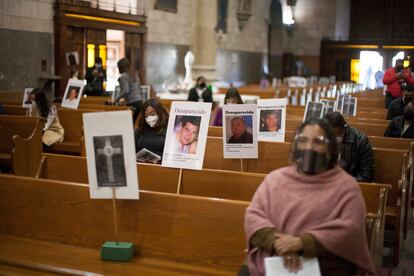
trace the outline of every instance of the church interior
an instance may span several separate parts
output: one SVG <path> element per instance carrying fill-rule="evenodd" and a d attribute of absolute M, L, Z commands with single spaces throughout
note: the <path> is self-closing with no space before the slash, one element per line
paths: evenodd
<path fill-rule="evenodd" d="M 4 0 L 0 0 L 0 209 L 0 275 L 278 275 L 282 272 L 307 275 L 413 275 L 414 271 L 414 19 L 414 0 Z M 318 272 L 306 271 L 307 265 Z"/>

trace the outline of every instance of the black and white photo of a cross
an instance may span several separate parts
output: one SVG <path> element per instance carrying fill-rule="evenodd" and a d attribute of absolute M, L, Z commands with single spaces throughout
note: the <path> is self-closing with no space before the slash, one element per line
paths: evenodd
<path fill-rule="evenodd" d="M 122 149 L 118 147 L 116 148 L 112 146 L 111 142 L 110 137 L 105 137 L 105 146 L 102 148 L 97 150 L 98 155 L 104 155 L 106 158 L 107 169 L 108 175 L 108 181 L 110 182 L 114 182 L 115 180 L 114 174 L 113 157 L 116 154 L 120 154 L 122 153 Z"/>

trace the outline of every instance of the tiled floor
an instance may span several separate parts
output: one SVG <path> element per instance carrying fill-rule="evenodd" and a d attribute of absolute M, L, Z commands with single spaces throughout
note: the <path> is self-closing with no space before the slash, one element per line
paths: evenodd
<path fill-rule="evenodd" d="M 401 253 L 401 257 L 400 261 L 399 266 L 393 269 L 392 270 L 391 275 L 394 276 L 410 276 L 414 275 L 414 224 L 413 222 L 409 225 L 409 229 L 408 233 L 407 238 L 404 242 L 403 247 Z"/>

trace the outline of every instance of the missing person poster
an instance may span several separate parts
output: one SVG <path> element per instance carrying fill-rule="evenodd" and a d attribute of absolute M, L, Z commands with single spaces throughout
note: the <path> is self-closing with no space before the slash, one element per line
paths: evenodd
<path fill-rule="evenodd" d="M 98 199 L 112 198 L 112 188 L 116 188 L 116 198 L 123 199 L 138 199 L 138 182 L 135 152 L 135 145 L 131 111 L 115 111 L 113 112 L 102 112 L 84 113 L 83 118 L 88 174 L 90 197 Z"/>
<path fill-rule="evenodd" d="M 308 101 L 306 105 L 303 121 L 305 121 L 311 118 L 321 118 L 323 113 L 323 108 L 324 104 L 320 102 Z"/>
<path fill-rule="evenodd" d="M 209 123 L 212 105 L 211 103 L 193 102 L 172 102 L 169 118 L 167 132 L 162 161 L 162 166 L 167 167 L 201 170 L 203 165 L 206 142 Z"/>
<path fill-rule="evenodd" d="M 81 98 L 84 87 L 84 80 L 79 80 L 69 79 L 69 80 L 66 87 L 61 106 L 64 107 L 72 109 L 77 109 Z"/>
<path fill-rule="evenodd" d="M 334 100 L 329 100 L 323 99 L 319 101 L 322 103 L 323 103 L 323 112 L 322 116 L 330 112 L 334 112 L 336 109 L 336 101 Z"/>
<path fill-rule="evenodd" d="M 343 98 L 341 109 L 341 114 L 346 117 L 355 117 L 357 112 L 357 99 L 356 97 L 352 97 L 348 96 Z"/>
<path fill-rule="evenodd" d="M 257 128 L 257 105 L 251 104 L 240 104 L 236 105 L 223 105 L 223 142 L 224 158 L 250 158 L 254 159 L 258 157 Z"/>
<path fill-rule="evenodd" d="M 286 99 L 266 99 L 257 101 L 258 119 L 258 141 L 269 141 L 284 142 L 285 140 L 286 109 L 287 101 Z"/>
<path fill-rule="evenodd" d="M 31 106 L 32 102 L 31 94 L 33 90 L 33 88 L 25 88 L 24 91 L 22 105 L 22 107 L 29 108 Z"/>

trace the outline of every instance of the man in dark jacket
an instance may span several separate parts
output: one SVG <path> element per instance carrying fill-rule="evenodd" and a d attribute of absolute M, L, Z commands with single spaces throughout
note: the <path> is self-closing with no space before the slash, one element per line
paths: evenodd
<path fill-rule="evenodd" d="M 104 82 L 106 82 L 106 71 L 107 70 L 103 69 L 102 62 L 102 58 L 98 57 L 96 57 L 94 66 L 91 67 L 87 69 L 85 77 L 86 81 L 87 79 L 87 84 L 85 88 L 85 94 L 88 95 L 99 96 L 103 94 L 104 92 Z"/>
<path fill-rule="evenodd" d="M 407 138 L 414 139 L 414 106 L 413 102 L 409 102 L 404 108 L 404 112 L 402 116 L 398 116 L 394 117 L 385 131 L 384 136 L 389 137 Z"/>
<path fill-rule="evenodd" d="M 341 150 L 339 163 L 342 168 L 350 174 L 355 177 L 357 181 L 371 182 L 373 180 L 374 172 L 374 158 L 372 148 L 367 136 L 358 130 L 346 124 L 344 117 L 338 112 L 330 112 L 325 115 L 325 119 L 329 122 L 336 132 L 337 138 L 341 145 Z"/>
<path fill-rule="evenodd" d="M 414 86 L 410 85 L 405 85 L 403 93 L 403 97 L 393 100 L 389 106 L 386 118 L 388 120 L 392 120 L 394 117 L 403 115 L 405 105 L 414 100 Z"/>
<path fill-rule="evenodd" d="M 212 93 L 212 91 L 207 87 L 206 83 L 206 79 L 202 76 L 201 76 L 197 78 L 196 82 L 196 86 L 190 89 L 188 97 L 188 101 L 199 102 L 213 102 Z"/>

